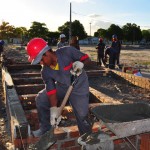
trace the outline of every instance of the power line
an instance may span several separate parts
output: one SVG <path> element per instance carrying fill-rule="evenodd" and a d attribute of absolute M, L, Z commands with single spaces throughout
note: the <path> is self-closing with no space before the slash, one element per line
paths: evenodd
<path fill-rule="evenodd" d="M 124 23 L 114 21 L 107 19 L 100 18 L 100 19 L 93 18 L 84 14 L 78 13 L 73 11 L 72 13 L 76 15 L 84 16 L 90 18 L 95 21 L 100 21 L 107 22 L 112 24 L 116 24 L 120 26 L 122 26 L 126 24 L 127 23 L 123 24 Z M 144 26 L 140 25 L 138 26 L 141 26 L 139 27 L 150 28 L 150 25 L 147 26 L 143 25 Z"/>

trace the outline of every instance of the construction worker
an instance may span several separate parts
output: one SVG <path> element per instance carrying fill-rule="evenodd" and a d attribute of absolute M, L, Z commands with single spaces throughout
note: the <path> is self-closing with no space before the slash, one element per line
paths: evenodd
<path fill-rule="evenodd" d="M 96 47 L 97 51 L 97 60 L 98 58 L 97 62 L 98 61 L 100 66 L 101 66 L 103 62 L 104 67 L 106 65 L 104 57 L 104 53 L 105 45 L 102 38 L 99 38 L 99 42 Z"/>
<path fill-rule="evenodd" d="M 120 57 L 121 45 L 120 41 L 118 40 L 117 35 L 113 34 L 115 35 L 112 35 L 112 42 L 111 47 L 116 50 L 116 63 L 119 67 L 119 63 L 121 63 L 119 61 Z"/>
<path fill-rule="evenodd" d="M 60 104 L 64 97 L 68 88 L 71 84 L 71 78 L 74 73 L 78 70 L 78 79 L 68 100 L 73 109 L 75 116 L 76 116 L 78 128 L 81 135 L 85 133 L 91 132 L 91 125 L 88 119 L 89 95 L 89 87 L 88 78 L 83 68 L 83 63 L 85 64 L 90 62 L 89 56 L 81 52 L 74 47 L 68 46 L 62 47 L 54 51 L 48 46 L 46 41 L 41 38 L 32 38 L 27 45 L 27 52 L 29 56 L 29 60 L 32 65 L 40 63 L 42 65 L 41 74 L 43 80 L 45 84 L 45 89 L 39 92 L 36 98 L 36 104 L 40 123 L 40 127 L 37 131 L 33 131 L 33 135 L 36 137 L 43 135 L 46 131 L 50 130 L 51 127 L 59 123 L 55 120 L 60 120 L 60 108 L 58 104 Z"/>
<path fill-rule="evenodd" d="M 73 36 L 71 39 L 70 46 L 72 46 L 79 50 L 80 50 L 79 41 L 77 36 Z"/>
<path fill-rule="evenodd" d="M 105 61 L 106 63 L 107 61 L 108 56 L 109 58 L 109 64 L 108 65 L 110 69 L 115 69 L 115 65 L 116 55 L 116 50 L 114 48 L 110 47 L 106 47 L 105 54 L 104 53 Z"/>
<path fill-rule="evenodd" d="M 60 40 L 57 44 L 58 49 L 59 48 L 65 46 L 67 46 L 66 40 L 66 36 L 63 34 L 61 34 L 59 38 Z"/>

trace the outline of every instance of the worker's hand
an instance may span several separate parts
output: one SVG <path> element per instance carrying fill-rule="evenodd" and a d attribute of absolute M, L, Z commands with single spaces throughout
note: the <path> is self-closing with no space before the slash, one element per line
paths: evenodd
<path fill-rule="evenodd" d="M 61 120 L 61 115 L 60 108 L 58 107 L 51 107 L 50 110 L 50 122 L 52 126 L 55 126 L 59 125 L 59 124 Z"/>
<path fill-rule="evenodd" d="M 82 63 L 83 62 L 77 61 L 73 63 L 72 70 L 70 71 L 72 75 L 76 75 L 79 76 L 82 72 L 82 68 L 83 70 L 84 64 Z"/>

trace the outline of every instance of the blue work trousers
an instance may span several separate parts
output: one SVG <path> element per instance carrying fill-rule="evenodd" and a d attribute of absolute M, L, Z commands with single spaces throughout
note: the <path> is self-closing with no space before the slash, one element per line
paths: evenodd
<path fill-rule="evenodd" d="M 78 95 L 73 92 L 72 92 L 69 98 L 69 102 L 73 109 L 73 111 L 76 117 L 77 121 L 77 123 L 80 134 L 81 135 L 85 133 L 91 133 L 92 129 L 90 121 L 88 118 L 89 104 L 89 93 L 86 94 Z M 45 89 L 43 89 L 43 90 L 39 92 L 36 98 L 36 104 L 38 112 L 38 115 L 40 123 L 40 128 L 43 133 L 44 133 L 49 130 L 50 130 L 51 127 L 50 122 L 50 105 L 47 94 Z M 64 86 L 58 86 L 57 89 L 57 97 L 59 102 L 62 101 L 66 93 L 68 88 L 67 88 Z"/>

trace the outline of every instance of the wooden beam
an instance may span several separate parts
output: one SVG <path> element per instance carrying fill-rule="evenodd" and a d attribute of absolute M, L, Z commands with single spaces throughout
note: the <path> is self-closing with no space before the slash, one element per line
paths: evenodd
<path fill-rule="evenodd" d="M 37 77 L 41 77 L 41 74 L 39 73 L 32 72 L 34 73 L 11 73 L 12 78 L 24 78 Z"/>
<path fill-rule="evenodd" d="M 43 84 L 43 81 L 41 77 L 31 77 L 29 78 L 13 78 L 13 81 L 15 85 L 19 85 L 32 84 Z"/>
<path fill-rule="evenodd" d="M 43 84 L 28 84 L 26 85 L 16 85 L 15 87 L 18 94 L 18 95 L 27 94 L 36 94 L 40 91 L 45 88 L 45 85 Z"/>

